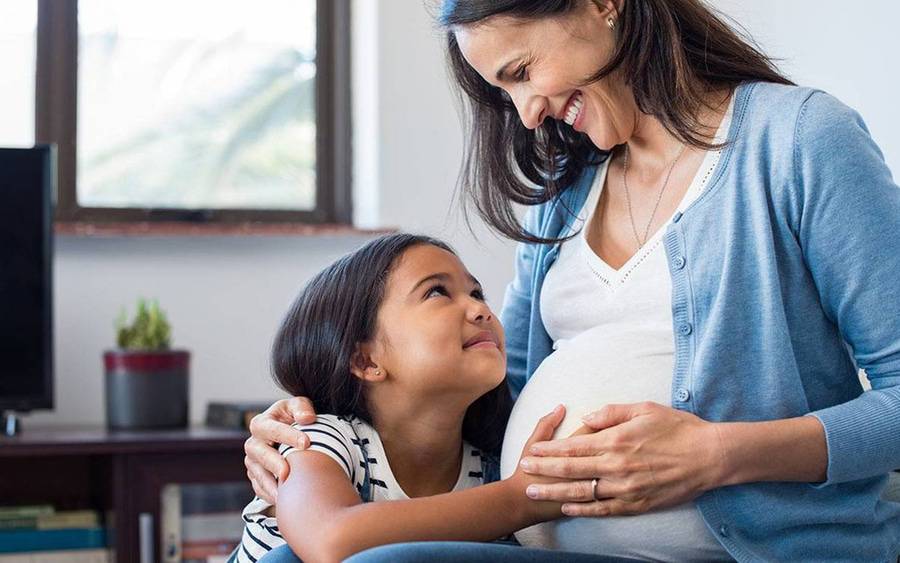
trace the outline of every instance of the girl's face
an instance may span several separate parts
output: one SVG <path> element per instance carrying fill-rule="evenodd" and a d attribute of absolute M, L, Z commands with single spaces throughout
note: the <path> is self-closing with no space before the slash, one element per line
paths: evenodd
<path fill-rule="evenodd" d="M 484 80 L 506 92 L 513 102 L 524 125 L 530 129 L 537 128 L 546 118 L 565 121 L 579 131 L 584 132 L 599 149 L 608 150 L 627 141 L 633 135 L 638 114 L 631 90 L 625 86 L 619 73 L 615 72 L 601 80 L 587 85 L 582 83 L 610 60 L 615 47 L 614 33 L 607 24 L 607 18 L 617 16 L 610 2 L 585 1 L 573 14 L 524 21 L 506 16 L 494 16 L 475 24 L 459 27 L 454 32 L 463 56 Z"/>
<path fill-rule="evenodd" d="M 506 369 L 505 342 L 502 326 L 485 301 L 480 285 L 454 254 L 434 246 L 422 244 L 406 250 L 395 265 L 385 287 L 385 295 L 378 314 L 378 329 L 370 350 L 372 360 L 396 383 L 417 396 L 440 396 L 448 399 L 448 394 L 473 400 L 494 388 L 504 380 Z"/>

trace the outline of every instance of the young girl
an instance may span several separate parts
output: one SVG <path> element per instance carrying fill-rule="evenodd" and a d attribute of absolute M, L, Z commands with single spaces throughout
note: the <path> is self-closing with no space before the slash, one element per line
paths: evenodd
<path fill-rule="evenodd" d="M 506 366 L 503 329 L 485 301 L 480 285 L 446 244 L 427 237 L 399 234 L 382 237 L 343 257 L 312 279 L 286 315 L 273 346 L 273 370 L 279 385 L 290 394 L 310 397 L 319 415 L 315 423 L 301 428 L 312 440 L 305 452 L 282 446 L 280 450 L 290 464 L 290 477 L 278 487 L 277 522 L 271 505 L 257 497 L 244 509 L 245 531 L 236 555 L 237 561 L 254 561 L 285 542 L 303 561 L 337 561 L 376 545 L 417 540 L 493 540 L 530 525 L 561 516 L 560 504 L 528 500 L 524 490 L 537 479 L 520 471 L 500 482 L 496 463 L 511 405 L 505 378 Z M 529 443 L 550 438 L 565 414 L 561 405 L 539 422 Z"/>

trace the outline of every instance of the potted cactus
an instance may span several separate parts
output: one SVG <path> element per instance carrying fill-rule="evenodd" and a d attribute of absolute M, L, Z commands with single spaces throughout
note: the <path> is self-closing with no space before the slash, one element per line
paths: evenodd
<path fill-rule="evenodd" d="M 124 309 L 115 323 L 117 338 L 117 349 L 104 352 L 106 409 L 108 427 L 115 430 L 128 429 L 173 428 L 186 427 L 188 420 L 189 363 L 190 355 L 188 351 L 170 349 L 171 327 L 164 312 L 156 301 L 148 302 L 141 298 L 138 303 L 136 315 L 130 322 Z"/>

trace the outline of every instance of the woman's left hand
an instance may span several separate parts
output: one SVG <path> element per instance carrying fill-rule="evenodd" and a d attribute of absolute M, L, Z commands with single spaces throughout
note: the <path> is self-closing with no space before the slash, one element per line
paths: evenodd
<path fill-rule="evenodd" d="M 563 511 L 568 516 L 602 516 L 638 514 L 687 502 L 722 483 L 723 450 L 716 424 L 701 419 L 693 414 L 650 402 L 634 404 L 611 404 L 583 418 L 584 427 L 572 437 L 535 443 L 520 463 L 527 473 L 578 480 L 556 484 L 532 485 L 528 490 L 528 496 L 534 499 L 564 502 Z M 592 490 L 592 481 L 597 478 L 596 490 Z"/>

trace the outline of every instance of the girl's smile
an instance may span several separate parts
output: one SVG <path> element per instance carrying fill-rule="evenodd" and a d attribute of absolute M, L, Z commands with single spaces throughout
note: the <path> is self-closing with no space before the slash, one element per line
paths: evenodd
<path fill-rule="evenodd" d="M 489 330 L 485 330 L 478 333 L 465 342 L 462 349 L 470 349 L 474 348 L 478 349 L 482 348 L 495 349 L 500 350 L 500 341 L 497 335 L 493 332 Z"/>

